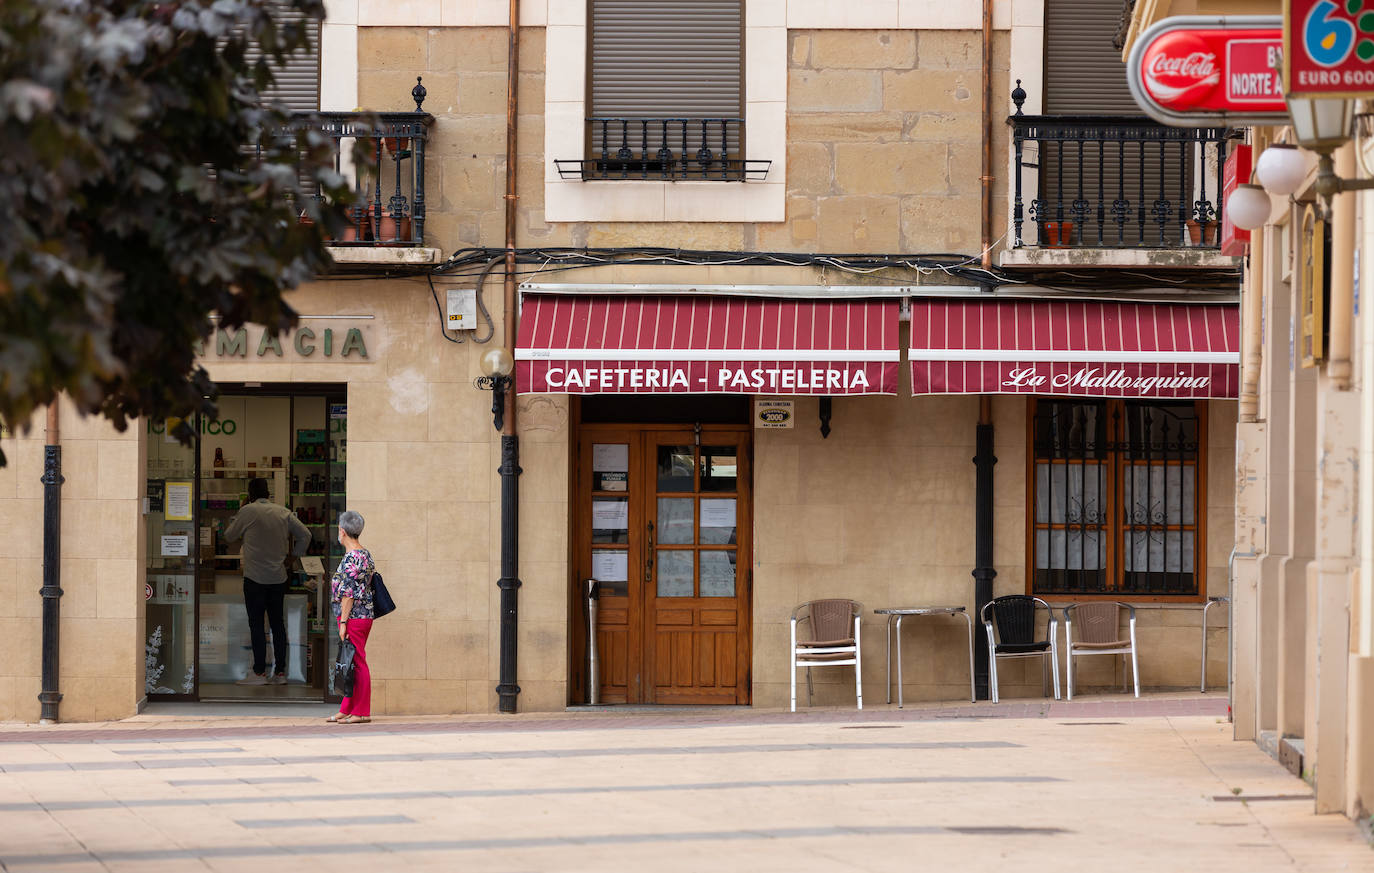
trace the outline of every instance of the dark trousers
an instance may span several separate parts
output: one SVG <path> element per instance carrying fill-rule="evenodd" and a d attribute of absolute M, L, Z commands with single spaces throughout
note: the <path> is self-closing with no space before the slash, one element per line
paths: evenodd
<path fill-rule="evenodd" d="M 264 611 L 271 626 L 274 654 L 275 671 L 280 674 L 287 673 L 288 643 L 284 613 L 284 600 L 287 584 L 264 585 L 244 577 L 244 599 L 250 631 L 253 654 L 253 673 L 261 675 L 266 671 L 266 636 L 263 623 Z"/>

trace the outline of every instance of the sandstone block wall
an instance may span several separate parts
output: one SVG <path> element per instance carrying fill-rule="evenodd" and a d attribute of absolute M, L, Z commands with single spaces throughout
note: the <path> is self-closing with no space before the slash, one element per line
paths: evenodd
<path fill-rule="evenodd" d="M 61 589 L 60 717 L 70 722 L 123 718 L 133 714 L 143 688 L 143 582 L 144 540 L 141 534 L 141 498 L 144 490 L 140 429 L 136 423 L 121 434 L 101 419 L 83 419 L 64 403 L 60 415 L 63 473 Z M 0 720 L 36 721 L 40 715 L 42 578 L 43 530 L 44 412 L 37 413 L 34 429 L 0 440 L 8 462 L 0 471 L 0 522 L 6 534 L 0 540 L 0 560 L 7 570 L 0 574 Z"/>
<path fill-rule="evenodd" d="M 545 164 L 555 159 L 581 157 L 581 143 L 569 143 L 567 154 L 544 154 L 544 29 L 528 27 L 521 29 L 518 153 L 518 245 L 523 246 L 669 246 L 686 248 L 814 252 L 951 253 L 976 255 L 980 244 L 980 34 L 976 31 L 849 30 L 788 32 L 788 153 L 772 158 L 787 169 L 786 221 L 763 223 L 713 222 L 688 223 L 546 222 L 543 213 Z M 429 142 L 429 242 L 449 252 L 467 246 L 503 246 L 505 147 L 505 31 L 498 28 L 359 28 L 359 96 L 364 109 L 410 109 L 408 94 L 418 74 L 430 92 L 424 108 L 437 118 Z M 1008 35 L 999 31 L 994 38 L 994 239 L 1005 224 L 1008 133 L 1000 119 L 1009 112 Z M 641 269 L 637 281 L 663 281 Z M 753 281 L 774 281 L 765 268 Z"/>

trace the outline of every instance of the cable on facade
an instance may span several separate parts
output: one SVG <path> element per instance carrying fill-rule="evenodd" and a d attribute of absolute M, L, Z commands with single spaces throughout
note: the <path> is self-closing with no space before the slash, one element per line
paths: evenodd
<path fill-rule="evenodd" d="M 445 314 L 440 304 L 431 273 L 426 275 L 439 319 L 439 324 L 441 335 L 444 339 L 455 344 L 461 344 L 464 342 L 461 338 L 457 338 L 450 336 L 445 326 Z"/>
<path fill-rule="evenodd" d="M 517 276 L 613 264 L 674 264 L 698 266 L 764 266 L 817 267 L 870 276 L 889 270 L 911 271 L 922 277 L 944 276 L 989 289 L 996 286 L 1030 284 L 1086 288 L 1100 287 L 1105 277 L 1101 271 L 1093 273 L 1075 269 L 1008 272 L 1000 268 L 985 269 L 978 264 L 981 256 L 949 253 L 897 254 L 846 253 L 838 254 L 673 249 L 660 247 L 554 247 L 517 249 L 516 264 L 538 266 L 532 271 L 519 270 Z M 1238 286 L 1241 271 L 1227 268 L 1189 272 L 1184 278 L 1176 271 L 1127 270 L 1112 268 L 1109 280 L 1125 289 L 1168 285 L 1182 289 L 1215 290 Z M 435 268 L 434 273 L 450 276 L 471 276 L 473 270 L 504 254 L 504 249 L 470 248 L 455 252 L 447 261 Z M 883 284 L 912 284 L 875 275 L 889 280 Z"/>

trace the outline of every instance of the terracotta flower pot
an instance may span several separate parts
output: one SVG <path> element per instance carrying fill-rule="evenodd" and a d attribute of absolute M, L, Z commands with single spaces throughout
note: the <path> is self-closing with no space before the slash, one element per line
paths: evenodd
<path fill-rule="evenodd" d="M 388 213 L 384 213 L 381 220 L 376 237 L 379 244 L 396 246 L 411 245 L 411 218 L 407 216 L 396 217 Z"/>
<path fill-rule="evenodd" d="M 1191 245 L 1196 246 L 1213 246 L 1217 244 L 1218 222 L 1214 220 L 1207 221 L 1205 226 L 1195 220 L 1191 219 L 1186 222 Z"/>
<path fill-rule="evenodd" d="M 1074 222 L 1070 221 L 1061 222 L 1045 222 L 1045 228 L 1049 247 L 1067 247 L 1073 244 Z"/>

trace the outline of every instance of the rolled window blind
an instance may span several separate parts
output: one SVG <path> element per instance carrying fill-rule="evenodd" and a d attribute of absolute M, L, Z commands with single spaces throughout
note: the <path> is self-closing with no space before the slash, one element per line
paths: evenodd
<path fill-rule="evenodd" d="M 314 19 L 307 19 L 298 11 L 283 3 L 272 3 L 273 18 L 280 22 L 305 20 L 309 37 L 309 50 L 299 50 L 290 55 L 284 65 L 274 67 L 275 84 L 264 92 L 265 99 L 283 102 L 295 112 L 314 112 L 319 110 L 320 74 L 320 35 L 319 22 Z M 250 42 L 245 56 L 251 65 L 263 55 L 255 43 Z"/>
<path fill-rule="evenodd" d="M 743 118 L 743 0 L 697 0 L 688 4 L 664 2 L 660 0 L 590 0 L 589 92 L 588 113 L 590 117 L 676 119 Z M 646 145 L 651 152 L 663 143 L 663 125 L 629 125 L 626 129 L 609 125 L 606 131 L 608 150 L 613 153 L 622 143 L 622 134 L 636 154 Z M 683 148 L 683 126 L 668 125 L 668 147 L 676 153 Z M 686 126 L 687 150 L 694 151 L 701 146 L 701 124 Z M 721 127 L 710 125 L 705 145 L 718 155 L 721 150 Z M 727 149 L 737 158 L 740 150 L 740 126 L 731 124 Z M 601 126 L 592 123 L 589 140 L 594 154 L 602 151 Z"/>
<path fill-rule="evenodd" d="M 1105 236 L 1114 241 L 1119 227 L 1111 220 L 1110 206 L 1119 194 L 1131 204 L 1133 222 L 1141 202 L 1140 185 L 1143 176 L 1147 223 L 1155 199 L 1170 200 L 1174 217 L 1180 208 L 1187 209 L 1191 184 L 1187 176 L 1193 155 L 1173 144 L 1163 148 L 1151 142 L 1142 151 L 1136 143 L 1123 146 L 1069 143 L 1043 145 L 1040 151 L 1042 199 L 1046 201 L 1046 219 L 1055 220 L 1061 202 L 1065 219 L 1074 219 L 1068 208 L 1076 198 L 1091 203 L 1088 227 L 1077 229 L 1085 237 L 1097 237 L 1096 214 L 1099 199 L 1104 200 L 1107 213 Z M 1152 125 L 1130 94 L 1121 53 L 1111 44 L 1120 24 L 1122 5 L 1106 0 L 1046 0 L 1046 46 L 1044 112 L 1048 115 L 1103 115 L 1140 116 L 1142 125 Z M 1158 232 L 1152 224 L 1146 243 L 1160 244 Z M 1171 220 L 1167 232 L 1177 238 L 1176 220 Z M 1100 164 L 1103 181 L 1100 199 L 1097 184 Z M 1078 180 L 1080 159 L 1084 173 L 1081 187 Z M 1136 238 L 1128 229 L 1128 242 Z"/>

